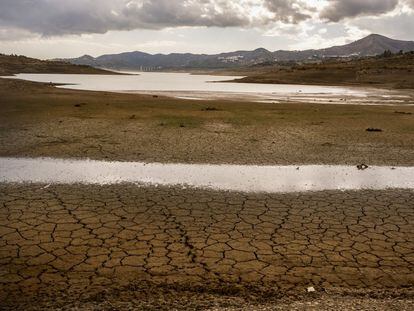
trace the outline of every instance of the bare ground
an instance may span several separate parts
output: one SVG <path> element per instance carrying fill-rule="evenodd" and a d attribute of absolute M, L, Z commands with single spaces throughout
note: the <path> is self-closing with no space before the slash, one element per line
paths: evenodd
<path fill-rule="evenodd" d="M 104 186 L 65 185 L 45 187 L 41 185 L 4 185 L 0 186 L 0 260 L 1 264 L 0 285 L 0 298 L 2 309 L 37 310 L 62 308 L 99 309 L 207 309 L 216 308 L 268 310 L 272 309 L 329 310 L 342 306 L 346 309 L 386 310 L 390 307 L 408 311 L 413 305 L 414 253 L 414 191 L 370 191 L 342 192 L 338 191 L 289 194 L 249 194 L 174 188 L 142 188 L 132 185 Z M 316 293 L 306 293 L 309 286 L 315 287 Z"/>
<path fill-rule="evenodd" d="M 193 101 L 151 96 L 74 91 L 59 89 L 46 85 L 27 82 L 0 79 L 0 156 L 42 156 L 166 162 L 205 163 L 276 164 L 323 164 L 414 165 L 414 106 L 359 106 L 300 104 L 291 103 L 279 104 L 249 103 L 233 101 Z M 378 128 L 383 132 L 367 132 L 367 128 Z"/>
<path fill-rule="evenodd" d="M 169 188 L 140 188 L 130 185 L 100 187 L 75 185 L 59 186 L 1 184 L 0 189 L 0 309 L 7 310 L 243 310 L 412 310 L 414 277 L 413 191 L 326 192 L 282 195 L 261 195 Z M 325 106 L 310 104 L 266 104 L 223 101 L 187 101 L 162 97 L 74 91 L 57 89 L 50 85 L 0 79 L 0 156 L 40 156 L 193 163 L 293 164 L 359 164 L 414 165 L 414 107 Z M 366 128 L 380 128 L 383 132 L 367 132 Z M 316 293 L 306 293 L 309 286 L 315 287 Z"/>

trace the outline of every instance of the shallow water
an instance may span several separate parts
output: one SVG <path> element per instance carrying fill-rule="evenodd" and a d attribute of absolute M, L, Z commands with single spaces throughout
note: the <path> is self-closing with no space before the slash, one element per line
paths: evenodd
<path fill-rule="evenodd" d="M 231 76 L 193 75 L 186 73 L 139 72 L 139 74 L 127 75 L 93 75 L 71 74 L 19 74 L 15 76 L 6 78 L 13 78 L 39 82 L 63 84 L 57 87 L 64 88 L 82 90 L 118 92 L 123 93 L 135 93 L 155 95 L 163 95 L 176 98 L 196 100 L 231 100 L 272 103 L 289 102 L 296 102 L 322 104 L 373 105 L 412 106 L 414 98 L 411 94 L 407 94 L 401 91 L 356 87 L 343 87 L 308 85 L 289 85 L 267 84 L 241 83 L 225 82 L 241 77 Z"/>
<path fill-rule="evenodd" d="M 152 92 L 205 92 L 265 94 L 283 94 L 287 95 L 304 94 L 319 94 L 345 96 L 366 96 L 369 91 L 359 88 L 335 87 L 327 86 L 260 84 L 246 83 L 220 83 L 217 81 L 228 81 L 241 77 L 231 76 L 193 75 L 186 73 L 163 73 L 143 72 L 138 75 L 93 75 L 71 74 L 19 74 L 14 77 L 25 80 L 40 82 L 50 82 L 60 84 L 68 84 L 63 87 L 72 89 L 100 91 L 133 92 L 145 91 Z"/>
<path fill-rule="evenodd" d="M 105 185 L 123 183 L 134 183 L 140 186 L 156 185 L 189 187 L 230 191 L 275 193 L 332 190 L 355 190 L 366 189 L 379 190 L 391 188 L 414 189 L 414 167 L 371 167 L 365 170 L 360 170 L 352 166 L 333 166 L 321 165 L 295 166 L 270 166 L 236 165 L 180 164 L 145 163 L 137 162 L 111 162 L 88 160 L 69 160 L 45 158 L 30 159 L 26 158 L 0 158 L 0 182 L 13 183 L 70 184 L 76 183 Z"/>

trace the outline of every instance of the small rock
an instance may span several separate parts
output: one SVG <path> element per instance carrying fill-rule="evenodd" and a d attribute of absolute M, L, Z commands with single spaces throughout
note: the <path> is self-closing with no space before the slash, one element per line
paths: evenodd
<path fill-rule="evenodd" d="M 316 292 L 315 288 L 313 287 L 308 287 L 307 290 L 308 293 L 311 293 Z"/>
<path fill-rule="evenodd" d="M 381 132 L 384 130 L 377 128 L 369 128 L 365 130 L 368 132 Z"/>
<path fill-rule="evenodd" d="M 357 166 L 358 170 L 365 170 L 369 168 L 369 166 L 365 164 L 360 164 L 358 165 Z"/>
<path fill-rule="evenodd" d="M 214 107 L 207 107 L 201 110 L 204 111 L 218 111 L 220 110 Z"/>

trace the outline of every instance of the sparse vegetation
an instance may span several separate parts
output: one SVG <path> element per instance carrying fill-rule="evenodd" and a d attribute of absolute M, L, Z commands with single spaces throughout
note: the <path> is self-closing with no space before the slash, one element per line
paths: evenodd
<path fill-rule="evenodd" d="M 25 56 L 0 54 L 0 75 L 6 76 L 21 73 L 54 73 L 77 74 L 107 74 L 111 72 L 83 65 L 74 65 L 66 62 L 58 61 L 47 61 L 31 58 Z"/>
<path fill-rule="evenodd" d="M 320 105 L 309 103 L 255 103 L 219 100 L 205 101 L 196 101 L 162 97 L 154 98 L 150 95 L 127 94 L 81 91 L 62 89 L 46 84 L 10 79 L 0 79 L 0 156 L 32 156 L 71 157 L 152 162 L 266 164 L 314 163 L 329 164 L 352 164 L 366 163 L 370 165 L 414 165 L 414 107 L 335 105 Z M 365 131 L 369 127 L 382 128 L 383 133 L 370 133 Z M 206 107 L 218 109 L 213 112 L 205 112 Z"/>
<path fill-rule="evenodd" d="M 249 76 L 236 80 L 239 82 L 260 83 L 289 84 L 309 84 L 332 85 L 365 85 L 392 88 L 399 88 L 410 89 L 414 88 L 414 53 L 395 54 L 385 51 L 382 55 L 358 59 L 345 60 L 341 59 L 333 59 L 327 60 L 319 64 L 304 64 L 300 63 L 288 66 L 270 66 L 259 68 L 255 68 L 253 72 L 247 68 L 244 73 Z"/>

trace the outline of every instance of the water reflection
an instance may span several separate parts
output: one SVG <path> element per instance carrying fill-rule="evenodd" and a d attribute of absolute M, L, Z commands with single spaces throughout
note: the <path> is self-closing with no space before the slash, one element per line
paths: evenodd
<path fill-rule="evenodd" d="M 208 100 L 212 99 L 216 100 L 227 99 L 241 101 L 270 102 L 274 103 L 283 102 L 298 102 L 324 104 L 371 105 L 412 105 L 412 96 L 400 91 L 392 91 L 388 90 L 357 87 L 346 87 L 314 85 L 289 85 L 267 84 L 239 83 L 225 82 L 241 77 L 229 76 L 193 75 L 186 73 L 175 73 L 143 72 L 138 75 L 94 75 L 72 74 L 19 74 L 15 76 L 5 78 L 14 78 L 38 82 L 64 84 L 58 87 L 81 90 L 106 91 L 128 93 L 142 93 L 163 95 L 180 98 Z"/>
<path fill-rule="evenodd" d="M 323 165 L 293 166 L 218 165 L 198 164 L 172 164 L 129 162 L 111 162 L 88 160 L 69 160 L 46 158 L 29 159 L 25 158 L 0 158 L 0 182 L 17 183 L 45 183 L 70 184 L 74 183 L 99 184 L 135 183 L 139 185 L 150 185 L 183 186 L 231 191 L 250 192 L 266 192 L 270 193 L 333 190 L 341 189 L 346 190 L 372 189 L 379 190 L 390 188 L 414 189 L 414 167 L 371 167 L 365 170 L 359 170 L 353 166 L 333 166 Z"/>

